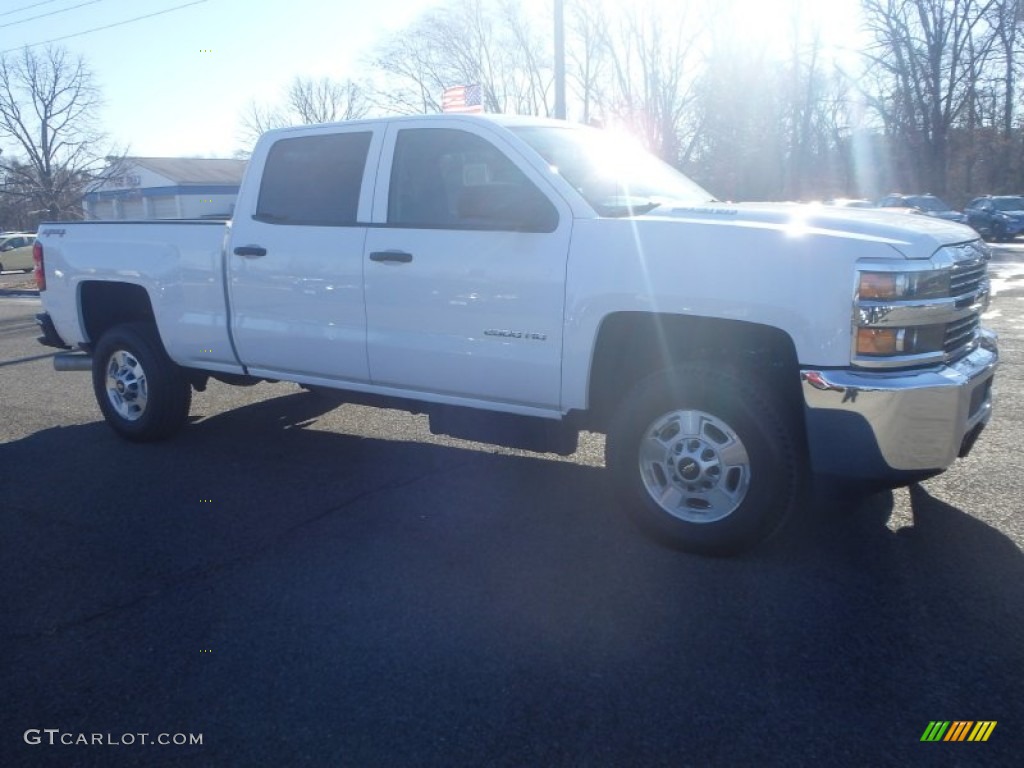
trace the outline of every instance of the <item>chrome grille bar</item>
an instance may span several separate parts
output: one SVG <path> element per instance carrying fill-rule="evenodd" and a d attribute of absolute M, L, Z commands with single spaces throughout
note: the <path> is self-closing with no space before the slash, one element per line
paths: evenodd
<path fill-rule="evenodd" d="M 987 265 L 983 263 L 960 265 L 953 268 L 950 278 L 950 295 L 955 297 L 976 291 L 984 280 L 986 275 Z"/>
<path fill-rule="evenodd" d="M 960 320 L 947 325 L 944 344 L 944 351 L 948 354 L 954 353 L 974 340 L 980 325 L 980 318 L 976 313 Z"/>

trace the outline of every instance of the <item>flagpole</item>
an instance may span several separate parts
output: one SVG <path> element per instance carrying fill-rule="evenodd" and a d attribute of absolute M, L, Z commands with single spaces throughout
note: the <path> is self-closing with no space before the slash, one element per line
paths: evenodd
<path fill-rule="evenodd" d="M 554 0 L 554 9 L 555 83 L 555 118 L 563 120 L 566 118 L 565 91 L 565 65 L 563 0 Z"/>

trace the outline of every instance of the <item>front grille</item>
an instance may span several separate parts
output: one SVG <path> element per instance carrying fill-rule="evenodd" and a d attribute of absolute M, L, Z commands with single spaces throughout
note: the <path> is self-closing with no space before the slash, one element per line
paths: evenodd
<path fill-rule="evenodd" d="M 960 263 L 953 267 L 950 277 L 950 296 L 955 297 L 977 292 L 982 286 L 986 278 L 987 264 L 982 261 Z"/>
<path fill-rule="evenodd" d="M 975 341 L 980 324 L 980 317 L 976 314 L 972 314 L 958 321 L 947 324 L 943 346 L 944 351 L 947 356 L 954 356 L 963 351 Z"/>
<path fill-rule="evenodd" d="M 987 304 L 988 279 L 987 272 L 990 253 L 975 246 L 975 257 L 953 264 L 950 276 L 950 297 L 959 298 L 954 305 L 959 310 L 981 301 L 982 307 Z M 947 361 L 958 358 L 974 349 L 977 345 L 980 326 L 980 312 L 976 311 L 966 317 L 946 325 L 943 347 Z"/>
<path fill-rule="evenodd" d="M 989 290 L 987 270 L 990 253 L 979 241 L 942 248 L 932 261 L 906 270 L 908 291 L 901 297 L 888 300 L 856 298 L 854 319 L 853 361 L 856 365 L 878 368 L 913 367 L 955 362 L 978 348 L 981 336 L 981 316 L 988 304 Z M 895 265 L 894 273 L 903 272 L 902 265 Z M 872 267 L 862 269 L 870 273 Z"/>

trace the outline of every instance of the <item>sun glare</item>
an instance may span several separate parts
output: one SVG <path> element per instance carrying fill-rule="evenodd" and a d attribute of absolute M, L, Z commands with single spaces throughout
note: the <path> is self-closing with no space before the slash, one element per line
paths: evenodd
<path fill-rule="evenodd" d="M 827 62 L 835 62 L 845 67 L 856 58 L 856 53 L 861 46 L 860 18 L 858 0 L 717 0 L 714 4 L 710 21 L 713 31 L 720 39 L 722 35 L 734 35 L 742 46 L 752 46 L 776 57 L 792 56 L 794 45 L 806 52 L 818 39 Z"/>
<path fill-rule="evenodd" d="M 858 70 L 858 54 L 863 46 L 864 35 L 861 22 L 860 0 L 670 0 L 604 0 L 608 9 L 617 8 L 627 13 L 633 10 L 658 13 L 670 29 L 681 23 L 685 29 L 700 27 L 705 30 L 705 39 L 709 46 L 722 45 L 764 54 L 769 58 L 783 60 L 792 57 L 795 49 L 805 54 L 816 44 L 820 45 L 820 63 L 827 66 L 836 64 L 849 74 Z M 544 3 L 551 0 L 533 0 Z"/>

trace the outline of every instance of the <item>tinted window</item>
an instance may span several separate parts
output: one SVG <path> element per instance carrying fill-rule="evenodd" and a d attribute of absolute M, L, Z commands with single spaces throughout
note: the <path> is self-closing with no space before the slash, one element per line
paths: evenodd
<path fill-rule="evenodd" d="M 316 135 L 280 140 L 272 146 L 264 169 L 255 219 L 270 223 L 300 225 L 350 225 L 356 223 L 360 191 L 371 136 L 370 132 Z"/>
<path fill-rule="evenodd" d="M 999 197 L 992 200 L 990 207 L 996 210 L 1003 211 L 1020 211 L 1024 210 L 1024 200 L 1020 197 Z"/>
<path fill-rule="evenodd" d="M 557 213 L 551 203 L 501 151 L 480 137 L 460 129 L 404 129 L 398 134 L 389 190 L 388 223 L 411 227 L 465 229 L 528 229 L 532 231 L 552 231 L 557 225 Z"/>

